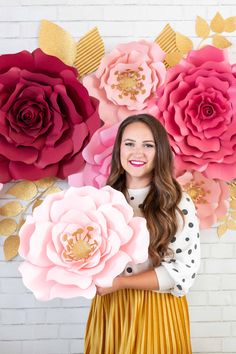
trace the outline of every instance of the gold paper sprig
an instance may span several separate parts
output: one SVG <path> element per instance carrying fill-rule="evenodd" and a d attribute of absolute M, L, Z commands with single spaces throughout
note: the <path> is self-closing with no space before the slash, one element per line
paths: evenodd
<path fill-rule="evenodd" d="M 78 71 L 78 77 L 80 78 L 96 70 L 100 64 L 101 60 L 105 53 L 105 48 L 104 43 L 96 27 L 88 32 L 76 43 L 76 42 L 69 33 L 59 26 L 47 20 L 42 20 L 41 23 L 39 33 L 39 47 L 46 53 L 57 57 L 67 64 L 76 67 Z"/>
<path fill-rule="evenodd" d="M 198 47 L 201 47 L 206 40 L 211 39 L 213 45 L 218 48 L 223 49 L 228 47 L 232 45 L 232 44 L 226 37 L 222 35 L 223 31 L 228 33 L 236 31 L 236 16 L 229 17 L 225 19 L 222 16 L 218 11 L 208 25 L 207 21 L 199 16 L 197 16 L 195 27 L 196 34 L 201 40 Z"/>
<path fill-rule="evenodd" d="M 223 236 L 228 230 L 235 230 L 236 232 L 236 182 L 233 182 L 229 184 L 230 196 L 230 200 L 229 198 L 230 203 L 230 207 L 228 213 L 222 217 L 218 219 L 219 224 L 217 228 L 217 233 L 219 237 Z"/>
<path fill-rule="evenodd" d="M 0 210 L 0 216 L 4 217 L 0 222 L 0 236 L 6 237 L 3 246 L 5 260 L 10 260 L 14 258 L 18 253 L 20 241 L 18 234 L 21 227 L 25 221 L 25 216 L 28 210 L 31 208 L 33 209 L 42 203 L 44 197 L 49 194 L 55 193 L 62 190 L 56 184 L 56 178 L 49 177 L 34 182 L 28 181 L 20 181 L 16 183 L 5 192 L 5 194 L 9 194 L 19 200 L 10 201 L 5 204 L 1 205 Z M 12 218 L 13 217 L 17 217 L 18 221 Z M 22 203 L 24 202 L 28 202 L 24 205 Z"/>
<path fill-rule="evenodd" d="M 164 63 L 167 69 L 168 69 L 174 66 L 179 63 L 182 58 L 193 48 L 193 45 L 192 40 L 180 33 L 173 30 L 169 24 L 167 24 L 162 31 L 155 40 L 155 41 L 161 48 L 166 54 L 165 58 Z"/>

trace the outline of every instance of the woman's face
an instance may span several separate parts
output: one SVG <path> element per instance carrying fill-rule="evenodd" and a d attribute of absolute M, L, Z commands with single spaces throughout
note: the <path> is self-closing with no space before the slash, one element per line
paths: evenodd
<path fill-rule="evenodd" d="M 135 122 L 128 125 L 124 130 L 121 142 L 120 151 L 120 158 L 121 164 L 126 173 L 126 183 L 128 188 L 141 188 L 146 186 L 151 183 L 152 177 L 152 172 L 154 168 L 154 161 L 156 152 L 156 148 L 153 135 L 149 127 L 145 123 L 139 122 Z"/>

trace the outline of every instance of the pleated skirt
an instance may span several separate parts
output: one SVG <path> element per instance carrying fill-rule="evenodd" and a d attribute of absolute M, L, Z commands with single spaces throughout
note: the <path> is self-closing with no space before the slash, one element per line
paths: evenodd
<path fill-rule="evenodd" d="M 190 329 L 188 307 L 186 297 L 179 298 L 167 293 L 160 293 L 143 290 L 121 290 L 111 294 L 95 297 L 92 302 L 86 329 L 84 354 L 191 354 Z"/>

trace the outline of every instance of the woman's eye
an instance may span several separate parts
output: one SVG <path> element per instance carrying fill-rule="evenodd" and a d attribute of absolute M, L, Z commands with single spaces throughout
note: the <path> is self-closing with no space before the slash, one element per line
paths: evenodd
<path fill-rule="evenodd" d="M 152 144 L 145 144 L 144 146 L 148 148 L 154 148 L 154 145 Z"/>
<path fill-rule="evenodd" d="M 134 146 L 134 144 L 130 142 L 126 142 L 125 145 L 126 146 Z"/>

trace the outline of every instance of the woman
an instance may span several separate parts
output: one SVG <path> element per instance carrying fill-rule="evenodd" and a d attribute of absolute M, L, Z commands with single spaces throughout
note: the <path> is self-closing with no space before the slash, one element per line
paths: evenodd
<path fill-rule="evenodd" d="M 194 204 L 186 193 L 182 193 L 181 188 L 173 176 L 173 163 L 172 154 L 165 128 L 153 117 L 146 114 L 142 114 L 129 117 L 122 122 L 118 131 L 113 151 L 110 175 L 107 184 L 124 193 L 128 201 L 133 208 L 136 216 L 145 216 L 150 235 L 149 258 L 147 262 L 138 265 L 128 264 L 122 274 L 114 279 L 112 288 L 97 288 L 98 295 L 93 300 L 87 325 L 85 341 L 85 354 L 191 354 L 191 347 L 189 325 L 188 307 L 185 295 L 193 283 L 200 263 L 200 257 L 198 225 Z"/>

